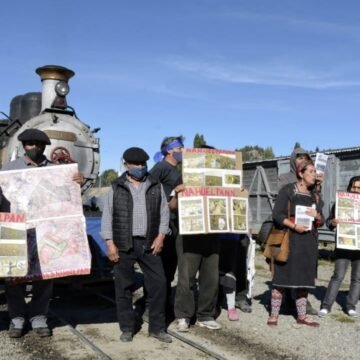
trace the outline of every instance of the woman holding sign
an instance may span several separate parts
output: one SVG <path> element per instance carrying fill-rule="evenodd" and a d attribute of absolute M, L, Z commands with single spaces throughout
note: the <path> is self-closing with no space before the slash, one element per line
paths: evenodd
<path fill-rule="evenodd" d="M 286 263 L 274 262 L 274 272 L 272 284 L 271 311 L 267 324 L 272 326 L 278 324 L 278 317 L 285 287 L 286 288 L 295 289 L 296 297 L 297 323 L 310 326 L 319 326 L 319 324 L 306 315 L 306 303 L 309 290 L 315 287 L 316 268 L 318 249 L 316 227 L 322 223 L 322 216 L 321 212 L 322 204 L 317 195 L 314 194 L 313 190 L 316 178 L 315 168 L 312 161 L 304 160 L 298 164 L 296 170 L 297 182 L 286 185 L 280 190 L 273 211 L 273 219 L 276 226 L 289 231 L 289 243 L 290 250 L 288 259 Z M 306 207 L 305 212 L 299 212 Z"/>
<path fill-rule="evenodd" d="M 329 283 L 325 297 L 323 301 L 322 307 L 319 313 L 319 317 L 325 317 L 331 310 L 331 308 L 336 298 L 341 284 L 345 276 L 349 264 L 351 264 L 351 281 L 346 304 L 346 313 L 351 317 L 359 317 L 360 315 L 356 310 L 356 305 L 360 295 L 360 250 L 351 250 L 335 248 L 335 267 L 334 272 Z M 355 176 L 350 179 L 347 189 L 347 192 L 354 193 L 360 193 L 360 176 Z M 331 215 L 327 221 L 327 225 L 331 231 L 336 228 L 340 221 L 335 218 L 335 204 L 331 210 Z"/>

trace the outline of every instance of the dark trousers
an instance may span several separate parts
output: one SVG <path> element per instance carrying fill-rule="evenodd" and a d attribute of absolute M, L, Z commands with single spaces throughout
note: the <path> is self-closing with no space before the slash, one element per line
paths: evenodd
<path fill-rule="evenodd" d="M 210 252 L 203 254 L 196 252 L 186 252 L 183 248 L 183 237 L 179 237 L 177 249 L 179 257 L 178 276 L 178 281 L 176 290 L 175 305 L 175 317 L 189 319 L 194 316 L 196 311 L 196 316 L 199 321 L 213 320 L 215 316 L 218 290 L 219 277 L 218 270 L 219 256 L 218 252 Z M 197 311 L 193 292 L 193 287 L 196 282 L 196 275 L 199 270 L 199 276 L 198 280 L 199 284 L 198 304 Z"/>
<path fill-rule="evenodd" d="M 135 332 L 135 314 L 132 304 L 132 290 L 135 278 L 134 269 L 134 263 L 137 261 L 144 275 L 144 284 L 147 292 L 149 308 L 149 332 L 158 332 L 165 329 L 165 297 L 166 293 L 165 282 L 165 277 L 162 264 L 161 257 L 152 255 L 151 252 L 144 252 L 144 246 L 145 240 L 134 238 L 134 247 L 128 252 L 120 252 L 120 260 L 114 265 L 115 289 L 117 310 L 117 314 L 120 328 L 122 332 Z"/>
<path fill-rule="evenodd" d="M 47 316 L 48 310 L 53 288 L 53 280 L 38 280 L 32 282 L 32 297 L 30 302 L 26 305 L 25 297 L 26 284 L 12 284 L 8 282 L 5 283 L 5 292 L 7 300 L 9 315 L 11 319 L 18 317 L 26 318 L 26 314 L 30 320 L 33 316 L 42 315 Z"/>
<path fill-rule="evenodd" d="M 335 262 L 335 267 L 334 272 L 329 283 L 323 303 L 322 307 L 327 309 L 330 311 L 332 306 L 335 301 L 341 284 L 345 276 L 348 267 L 351 263 L 351 279 L 349 292 L 347 297 L 346 310 L 355 310 L 360 294 L 360 260 L 354 260 L 338 258 Z"/>
<path fill-rule="evenodd" d="M 161 253 L 161 257 L 163 265 L 166 281 L 167 306 L 170 306 L 171 292 L 172 289 L 171 284 L 174 279 L 177 267 L 178 260 L 177 256 L 176 247 L 176 240 L 178 233 L 177 227 L 170 225 L 172 231 L 171 235 L 166 235 L 164 242 L 164 246 Z"/>
<path fill-rule="evenodd" d="M 222 286 L 225 294 L 229 293 L 236 292 L 236 300 L 241 300 L 246 299 L 249 288 L 247 277 L 247 255 L 249 244 L 249 238 L 245 235 L 226 234 L 222 235 L 219 265 L 220 277 L 220 283 Z M 226 276 L 226 274 L 231 274 L 234 276 Z"/>

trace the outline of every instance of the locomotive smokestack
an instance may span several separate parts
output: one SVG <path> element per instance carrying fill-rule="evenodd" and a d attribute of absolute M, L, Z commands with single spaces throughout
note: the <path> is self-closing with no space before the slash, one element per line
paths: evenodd
<path fill-rule="evenodd" d="M 55 90 L 56 86 L 59 82 L 63 82 L 67 84 L 69 79 L 75 75 L 73 71 L 64 67 L 55 65 L 45 65 L 47 66 L 40 67 L 36 69 L 36 72 L 41 78 L 43 86 L 42 91 L 42 99 L 41 112 L 48 108 L 51 108 L 53 104 L 55 99 L 57 98 L 57 94 Z M 65 98 L 66 93 L 63 97 Z"/>

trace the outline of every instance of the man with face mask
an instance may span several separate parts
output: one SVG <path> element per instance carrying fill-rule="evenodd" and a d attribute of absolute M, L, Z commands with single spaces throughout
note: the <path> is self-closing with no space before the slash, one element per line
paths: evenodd
<path fill-rule="evenodd" d="M 53 280 L 37 280 L 32 282 L 32 297 L 30 302 L 26 305 L 25 298 L 25 288 L 26 284 L 15 284 L 5 281 L 5 292 L 7 300 L 10 319 L 9 337 L 14 338 L 21 337 L 24 333 L 26 317 L 30 321 L 32 329 L 38 336 L 43 337 L 51 336 L 52 333 L 47 324 L 47 315 L 53 287 Z M 44 156 L 45 147 L 51 144 L 50 140 L 46 133 L 37 129 L 27 129 L 18 136 L 18 140 L 22 143 L 25 152 L 23 156 L 13 161 L 9 162 L 2 167 L 2 170 L 15 170 L 54 165 Z M 83 178 L 81 174 L 78 174 L 72 179 L 79 184 L 82 184 Z M 2 208 L 1 211 L 9 211 L 11 210 Z"/>
<path fill-rule="evenodd" d="M 177 137 L 167 137 L 163 139 L 160 147 L 161 151 L 155 154 L 154 159 L 156 163 L 150 171 L 151 175 L 162 184 L 170 209 L 170 221 L 169 226 L 171 231 L 166 237 L 163 250 L 161 255 L 163 263 L 166 278 L 167 298 L 166 305 L 167 313 L 167 317 L 169 321 L 173 319 L 173 307 L 171 299 L 171 284 L 174 278 L 178 262 L 176 248 L 176 239 L 178 235 L 178 219 L 177 204 L 173 204 L 177 199 L 177 194 L 185 189 L 182 181 L 182 177 L 178 167 L 182 160 L 184 144 L 182 135 Z"/>
<path fill-rule="evenodd" d="M 149 303 L 149 335 L 163 342 L 169 343 L 173 341 L 165 331 L 165 300 L 166 296 L 165 277 L 160 254 L 164 245 L 165 236 L 168 232 L 169 218 L 169 210 L 164 191 L 161 184 L 148 173 L 146 162 L 150 158 L 142 148 L 133 147 L 126 150 L 123 155 L 126 172 L 114 181 L 111 186 L 104 205 L 101 226 L 101 234 L 107 245 L 108 257 L 114 264 L 114 272 L 117 312 L 120 329 L 122 333 L 119 339 L 124 342 L 131 342 L 136 331 L 135 314 L 132 304 L 132 286 L 134 282 L 133 264 L 137 261 L 143 272 L 145 285 L 148 291 Z"/>

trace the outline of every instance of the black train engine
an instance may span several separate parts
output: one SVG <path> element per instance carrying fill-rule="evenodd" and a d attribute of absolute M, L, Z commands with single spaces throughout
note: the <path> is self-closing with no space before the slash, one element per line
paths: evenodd
<path fill-rule="evenodd" d="M 99 139 L 94 136 L 99 128 L 93 130 L 76 116 L 75 110 L 67 105 L 66 96 L 69 91 L 68 80 L 76 74 L 71 70 L 61 66 L 48 65 L 36 69 L 36 73 L 42 78 L 42 92 L 32 92 L 17 96 L 12 99 L 10 106 L 10 116 L 3 114 L 7 118 L 0 121 L 0 166 L 9 161 L 23 156 L 24 150 L 21 143 L 17 139 L 18 135 L 26 129 L 35 128 L 42 130 L 48 135 L 51 141 L 51 145 L 46 147 L 46 156 L 55 163 L 60 164 L 78 162 L 79 171 L 86 179 L 82 188 L 83 192 L 95 184 L 100 165 L 99 146 Z"/>

